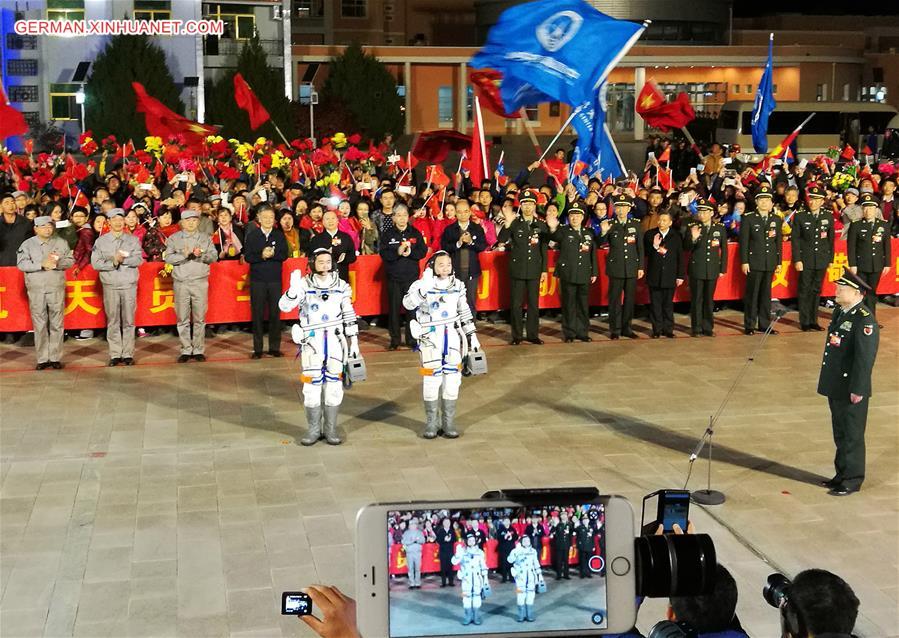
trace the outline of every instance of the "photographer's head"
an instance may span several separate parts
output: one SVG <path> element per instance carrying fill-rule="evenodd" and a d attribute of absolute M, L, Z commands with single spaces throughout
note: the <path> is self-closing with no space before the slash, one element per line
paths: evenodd
<path fill-rule="evenodd" d="M 687 622 L 694 630 L 700 633 L 722 632 L 731 628 L 735 616 L 737 601 L 737 587 L 734 578 L 726 568 L 719 564 L 716 572 L 714 589 L 709 593 L 704 595 L 671 597 L 668 614 L 670 620 Z"/>
<path fill-rule="evenodd" d="M 850 586 L 840 577 L 828 571 L 819 569 L 811 569 L 799 573 L 789 587 L 786 602 L 780 605 L 783 638 L 813 638 L 824 635 L 833 636 L 850 636 L 855 624 L 858 613 L 859 601 Z"/>

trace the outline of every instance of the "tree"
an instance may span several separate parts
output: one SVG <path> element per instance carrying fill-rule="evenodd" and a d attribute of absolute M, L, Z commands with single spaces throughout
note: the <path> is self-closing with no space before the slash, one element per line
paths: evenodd
<path fill-rule="evenodd" d="M 284 93 L 284 80 L 283 71 L 269 67 L 265 51 L 256 36 L 244 44 L 238 57 L 237 68 L 225 73 L 208 87 L 206 95 L 207 113 L 206 122 L 222 127 L 220 133 L 225 138 L 236 138 L 242 141 L 252 141 L 261 136 L 282 142 L 272 123 L 276 123 L 289 141 L 296 136 L 294 105 Z M 235 104 L 233 78 L 239 71 L 272 118 L 255 131 L 250 130 L 248 114 Z"/>
<path fill-rule="evenodd" d="M 382 140 L 387 133 L 397 135 L 402 133 L 404 126 L 404 119 L 402 111 L 403 100 L 398 95 L 396 81 L 385 65 L 372 55 L 367 55 L 357 43 L 347 47 L 341 55 L 332 58 L 329 65 L 329 74 L 322 90 L 322 101 L 327 102 L 332 100 L 341 102 L 352 115 L 361 128 L 361 133 L 376 141 Z"/>
<path fill-rule="evenodd" d="M 184 106 L 179 97 L 179 91 L 167 66 L 164 51 L 147 36 L 134 36 L 123 35 L 112 37 L 104 50 L 98 54 L 92 66 L 92 72 L 85 85 L 86 100 L 85 105 L 86 128 L 92 131 L 95 139 L 101 139 L 111 134 L 116 136 L 120 143 L 130 139 L 140 143 L 147 134 L 143 116 L 136 113 L 134 92 L 131 85 L 134 80 L 143 84 L 149 94 L 158 99 L 175 112 L 182 113 Z"/>

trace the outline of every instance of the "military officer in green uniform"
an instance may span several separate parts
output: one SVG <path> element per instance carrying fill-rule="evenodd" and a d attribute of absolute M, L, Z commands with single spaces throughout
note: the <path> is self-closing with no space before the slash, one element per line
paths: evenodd
<path fill-rule="evenodd" d="M 62 354 L 65 299 L 66 286 L 65 271 L 74 264 L 72 252 L 65 240 L 53 235 L 55 228 L 51 216 L 38 216 L 33 222 L 35 235 L 25 240 L 17 249 L 17 267 L 24 275 L 34 333 L 37 370 L 43 370 L 49 367 L 60 370 L 63 366 L 60 360 Z"/>
<path fill-rule="evenodd" d="M 754 197 L 756 210 L 744 215 L 741 223 L 739 241 L 742 271 L 746 278 L 744 301 L 744 332 L 748 335 L 754 334 L 757 326 L 760 331 L 766 331 L 770 325 L 771 303 L 771 287 L 773 275 L 781 271 L 782 236 L 781 229 L 781 219 L 773 213 L 773 191 L 767 183 L 763 183 L 756 192 Z M 772 329 L 770 334 L 777 334 L 777 330 Z"/>
<path fill-rule="evenodd" d="M 724 276 L 727 271 L 728 251 L 726 230 L 721 223 L 712 223 L 713 205 L 703 198 L 696 198 L 698 220 L 687 223 L 685 234 L 685 246 L 691 252 L 688 264 L 688 272 L 691 294 L 691 336 L 696 337 L 702 335 L 713 336 L 714 319 L 713 315 L 715 290 L 719 278 Z"/>
<path fill-rule="evenodd" d="M 519 198 L 520 216 L 516 215 L 513 208 L 503 208 L 504 225 L 498 236 L 498 242 L 509 243 L 510 309 L 510 318 L 512 338 L 512 345 L 521 344 L 523 332 L 521 307 L 523 298 L 526 293 L 527 309 L 526 334 L 528 342 L 540 345 L 544 343 L 539 337 L 539 286 L 546 278 L 547 247 L 549 231 L 546 223 L 536 218 L 536 197 L 529 190 Z"/>
<path fill-rule="evenodd" d="M 560 279 L 562 315 L 562 329 L 565 342 L 570 343 L 576 339 L 586 342 L 593 341 L 589 335 L 589 322 L 588 307 L 589 286 L 596 281 L 598 273 L 595 243 L 591 231 L 583 227 L 585 212 L 584 205 L 576 201 L 570 205 L 567 212 L 569 225 L 560 226 L 556 215 L 548 215 L 547 222 L 550 233 L 549 239 L 556 242 L 560 248 L 554 275 Z"/>
<path fill-rule="evenodd" d="M 615 216 L 614 220 L 603 220 L 600 224 L 602 243 L 608 243 L 609 249 L 606 261 L 606 270 L 609 281 L 608 296 L 611 339 L 616 340 L 621 335 L 631 338 L 638 338 L 631 326 L 633 316 L 637 279 L 642 278 L 644 273 L 643 268 L 644 250 L 641 225 L 638 221 L 627 218 L 634 205 L 633 199 L 626 194 L 619 194 L 612 198 Z"/>
<path fill-rule="evenodd" d="M 821 289 L 825 273 L 834 256 L 834 221 L 831 215 L 822 210 L 825 194 L 819 186 L 812 186 L 807 189 L 807 210 L 802 209 L 795 214 L 791 231 L 792 260 L 795 269 L 799 274 L 798 301 L 800 326 L 803 331 L 816 330 L 820 331 L 825 329 L 817 324 L 817 316 Z"/>
<path fill-rule="evenodd" d="M 848 234 L 847 243 L 849 267 L 853 274 L 857 274 L 870 288 L 865 297 L 865 302 L 872 314 L 876 314 L 877 297 L 876 292 L 881 276 L 888 271 L 891 257 L 891 243 L 889 222 L 879 219 L 877 213 L 879 208 L 877 200 L 869 193 L 863 193 L 860 199 L 864 218 L 851 223 Z"/>
<path fill-rule="evenodd" d="M 841 278 L 836 281 L 836 307 L 829 327 L 817 392 L 827 397 L 832 417 L 833 434 L 836 447 L 835 461 L 835 477 L 821 484 L 830 489 L 829 495 L 842 496 L 859 491 L 865 477 L 865 444 L 864 437 L 869 400 L 872 393 L 871 377 L 879 342 L 879 329 L 874 316 L 862 301 L 869 289 L 868 284 L 850 270 L 845 270 Z"/>

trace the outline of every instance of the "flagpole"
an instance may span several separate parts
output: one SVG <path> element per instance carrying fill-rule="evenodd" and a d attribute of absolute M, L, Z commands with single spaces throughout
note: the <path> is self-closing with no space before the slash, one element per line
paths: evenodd
<path fill-rule="evenodd" d="M 288 147 L 290 146 L 290 142 L 288 141 L 286 137 L 274 121 L 273 119 L 269 119 L 272 125 L 281 138 Z"/>
<path fill-rule="evenodd" d="M 482 116 L 478 98 L 475 94 L 474 98 L 474 102 L 476 109 L 476 115 L 478 124 L 479 136 L 478 142 L 481 150 L 482 160 L 483 179 L 487 178 L 489 174 L 488 160 L 486 152 L 485 135 Z"/>
<path fill-rule="evenodd" d="M 577 111 L 577 108 L 573 108 L 571 113 L 547 147 L 547 149 L 543 151 L 538 160 L 538 162 L 542 162 L 550 150 L 571 123 L 576 115 Z"/>
<path fill-rule="evenodd" d="M 520 116 L 522 119 L 522 123 L 534 147 L 538 154 L 542 153 L 540 146 L 532 127 L 530 125 L 525 106 L 522 106 L 519 111 Z"/>

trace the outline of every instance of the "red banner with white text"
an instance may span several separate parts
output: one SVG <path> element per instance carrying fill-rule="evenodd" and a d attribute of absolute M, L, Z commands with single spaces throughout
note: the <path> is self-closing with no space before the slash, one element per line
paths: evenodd
<path fill-rule="evenodd" d="M 209 280 L 209 305 L 207 320 L 210 324 L 248 322 L 250 318 L 248 267 L 235 260 L 212 264 Z M 102 328 L 105 324 L 101 286 L 97 273 L 88 266 L 76 277 L 67 271 L 65 318 L 65 329 Z M 174 298 L 171 277 L 159 276 L 164 264 L 154 262 L 141 265 L 138 288 L 136 326 L 175 325 Z M 380 256 L 360 256 L 351 267 L 350 274 L 356 312 L 361 316 L 387 314 L 387 299 L 384 270 Z M 0 267 L 0 332 L 18 332 L 32 329 L 23 274 L 16 267 Z M 509 308 L 508 254 L 504 252 L 484 252 L 479 256 L 483 271 L 478 289 L 477 310 L 486 311 Z M 728 273 L 719 280 L 715 296 L 717 300 L 742 299 L 745 279 L 739 267 L 737 243 L 730 243 Z M 772 295 L 777 298 L 796 298 L 797 275 L 790 262 L 790 243 L 784 244 L 783 271 L 774 278 Z M 845 242 L 838 240 L 834 261 L 825 278 L 822 295 L 833 296 L 834 282 L 848 263 Z M 892 239 L 892 253 L 895 257 L 890 270 L 880 281 L 878 292 L 884 294 L 899 292 L 899 239 Z M 607 282 L 605 278 L 605 250 L 599 250 L 600 277 L 591 288 L 590 305 L 607 305 Z M 540 288 L 540 307 L 557 308 L 560 304 L 559 282 L 550 276 Z M 283 268 L 282 283 L 286 290 L 292 270 L 305 270 L 305 259 L 288 259 Z M 647 303 L 649 294 L 644 281 L 638 282 L 637 303 Z M 676 292 L 675 301 L 688 301 L 691 295 L 686 282 Z M 557 253 L 550 250 L 548 269 L 553 272 Z"/>

